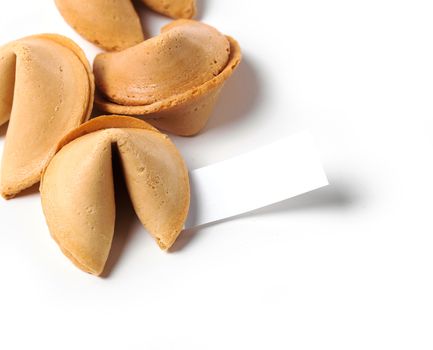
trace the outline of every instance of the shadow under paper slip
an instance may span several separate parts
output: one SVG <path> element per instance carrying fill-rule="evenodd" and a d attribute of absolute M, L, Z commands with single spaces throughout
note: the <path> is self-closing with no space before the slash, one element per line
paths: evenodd
<path fill-rule="evenodd" d="M 322 210 L 322 211 L 338 209 L 340 210 L 349 209 L 358 202 L 358 195 L 352 190 L 348 184 L 341 182 L 330 182 L 333 184 L 326 187 L 318 189 L 308 193 L 259 209 L 243 214 L 198 227 L 191 228 L 183 232 L 170 250 L 170 252 L 178 252 L 191 243 L 200 232 L 202 228 L 211 226 L 237 219 L 245 219 L 281 213 L 292 213 L 298 211 Z M 191 212 L 192 218 L 196 215 Z"/>
<path fill-rule="evenodd" d="M 248 116 L 261 101 L 262 97 L 262 85 L 258 74 L 251 62 L 249 58 L 244 56 L 242 61 L 237 69 L 225 84 L 222 90 L 214 110 L 204 131 L 225 126 L 225 125 L 240 122 L 248 117 Z"/>
<path fill-rule="evenodd" d="M 289 199 L 255 211 L 241 215 L 241 217 L 261 216 L 271 214 L 282 212 L 309 211 L 316 210 L 323 210 L 346 209 L 350 208 L 358 202 L 358 194 L 354 192 L 352 188 L 347 183 L 330 180 L 330 185 L 299 196 L 294 198 Z"/>

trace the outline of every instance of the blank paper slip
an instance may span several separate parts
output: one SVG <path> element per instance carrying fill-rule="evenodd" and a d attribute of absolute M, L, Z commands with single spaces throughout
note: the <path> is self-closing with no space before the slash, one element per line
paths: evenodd
<path fill-rule="evenodd" d="M 190 172 L 191 192 L 191 206 L 186 228 L 191 228 L 238 215 L 270 205 L 328 185 L 328 181 L 319 158 L 311 134 L 307 132 L 300 132 L 271 144 L 237 157 L 195 170 Z"/>

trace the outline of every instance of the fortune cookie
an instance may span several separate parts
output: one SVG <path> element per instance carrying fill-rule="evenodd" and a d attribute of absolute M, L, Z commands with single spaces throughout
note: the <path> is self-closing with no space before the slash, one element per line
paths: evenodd
<path fill-rule="evenodd" d="M 135 10 L 131 0 L 55 0 L 57 6 L 59 11 L 65 20 L 83 37 L 100 47 L 109 51 L 117 50 L 121 50 L 134 45 L 143 41 L 144 37 L 139 17 Z"/>
<path fill-rule="evenodd" d="M 94 62 L 94 71 L 97 90 L 95 101 L 97 106 L 102 110 L 109 113 L 127 115 L 140 115 L 154 126 L 178 135 L 189 136 L 198 133 L 205 125 L 212 111 L 223 85 L 232 74 L 241 61 L 241 52 L 238 43 L 233 39 L 218 32 L 215 28 L 193 20 L 177 20 L 164 27 L 161 34 L 123 51 L 114 53 L 104 53 L 97 56 Z"/>
<path fill-rule="evenodd" d="M 140 19 L 131 0 L 55 0 L 58 10 L 66 21 L 82 36 L 96 45 L 108 51 L 118 51 L 135 45 L 143 41 L 144 37 Z M 155 11 L 173 18 L 192 18 L 196 13 L 196 9 L 195 0 L 142 0 L 142 2 Z"/>
<path fill-rule="evenodd" d="M 64 135 L 84 122 L 89 118 L 93 106 L 94 82 L 89 63 L 80 48 L 68 38 L 58 35 L 45 34 L 27 37 L 10 43 L 0 48 L 0 125 L 9 121 L 3 154 L 0 185 L 0 190 L 3 197 L 10 198 L 39 181 L 42 171 L 55 153 L 56 145 Z"/>
<path fill-rule="evenodd" d="M 126 186 L 134 209 L 142 224 L 156 240 L 161 249 L 169 249 L 175 241 L 183 228 L 189 210 L 190 194 L 188 172 L 183 159 L 171 141 L 164 135 L 145 122 L 135 118 L 116 116 L 104 116 L 89 121 L 67 135 L 58 145 L 58 151 L 44 172 L 41 182 L 42 207 L 52 236 L 58 244 L 65 255 L 77 266 L 84 271 L 97 275 L 102 273 L 110 251 L 115 227 L 115 194 L 112 159 L 114 155 L 118 156 Z"/>

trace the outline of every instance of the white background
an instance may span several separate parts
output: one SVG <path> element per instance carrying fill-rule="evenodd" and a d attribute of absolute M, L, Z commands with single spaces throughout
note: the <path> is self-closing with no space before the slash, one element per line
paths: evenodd
<path fill-rule="evenodd" d="M 433 349 L 433 223 L 432 219 L 433 139 L 433 8 L 431 1 L 365 0 L 361 1 L 201 0 L 201 19 L 240 40 L 246 58 L 243 64 L 228 83 L 208 129 L 197 138 L 175 139 L 192 169 L 230 157 L 306 128 L 312 130 L 332 186 L 252 214 L 182 234 L 173 253 L 163 254 L 129 211 L 120 212 L 111 273 L 104 279 L 82 273 L 64 257 L 50 237 L 41 210 L 36 189 L 10 202 L 0 201 L 0 349 L 353 349 Z M 98 51 L 75 34 L 59 16 L 52 1 L 0 1 L 0 42 L 4 43 L 30 33 L 59 32 L 74 38 L 92 56 Z M 167 20 L 155 15 L 142 16 L 151 35 Z"/>

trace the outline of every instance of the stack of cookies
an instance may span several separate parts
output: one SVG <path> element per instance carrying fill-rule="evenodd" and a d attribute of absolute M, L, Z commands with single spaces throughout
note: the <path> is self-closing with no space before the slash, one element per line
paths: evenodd
<path fill-rule="evenodd" d="M 141 0 L 152 10 L 177 20 L 162 28 L 160 35 L 145 40 L 139 17 L 131 0 L 55 0 L 56 4 L 63 17 L 81 36 L 108 51 L 96 56 L 92 70 L 83 51 L 72 40 L 57 34 L 35 35 L 17 40 L 0 47 L 0 125 L 9 121 L 2 160 L 0 190 L 3 197 L 9 199 L 41 180 L 42 205 L 51 234 L 65 255 L 82 270 L 97 275 L 102 273 L 109 254 L 114 233 L 115 205 L 112 156 L 120 158 L 121 171 L 135 211 L 141 222 L 163 250 L 169 250 L 182 230 L 189 210 L 190 194 L 187 166 L 173 143 L 160 130 L 183 136 L 191 136 L 200 132 L 208 120 L 224 84 L 241 62 L 239 43 L 210 26 L 191 19 L 196 13 L 195 0 Z M 94 105 L 107 116 L 99 116 L 89 121 Z"/>

